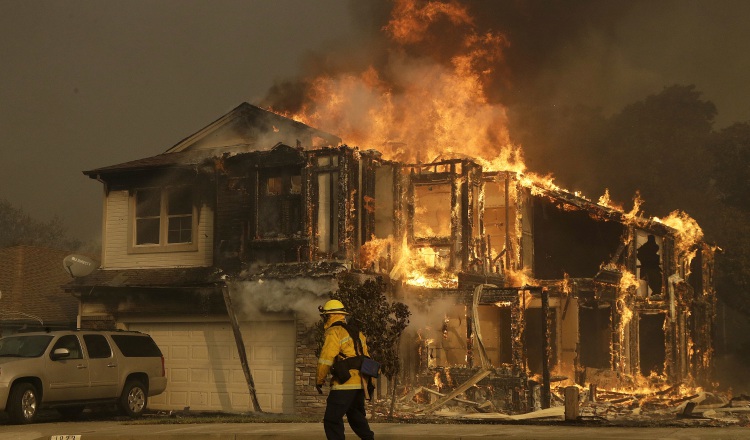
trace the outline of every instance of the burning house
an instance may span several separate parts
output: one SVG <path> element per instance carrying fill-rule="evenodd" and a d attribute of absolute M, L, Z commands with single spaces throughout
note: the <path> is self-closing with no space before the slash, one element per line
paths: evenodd
<path fill-rule="evenodd" d="M 312 387 L 317 358 L 309 332 L 317 316 L 316 309 L 336 287 L 342 272 L 389 279 L 389 297 L 411 305 L 413 321 L 401 343 L 402 372 L 397 382 L 408 387 L 431 386 L 440 392 L 478 390 L 496 407 L 518 412 L 531 410 L 535 389 L 548 406 L 550 383 L 561 381 L 615 387 L 707 382 L 710 376 L 712 349 L 711 331 L 714 312 L 713 249 L 702 241 L 698 226 L 679 213 L 663 221 L 613 207 L 606 199 L 595 202 L 516 172 L 494 168 L 481 159 L 452 155 L 423 164 L 385 159 L 380 152 L 343 146 L 339 137 L 244 103 L 160 155 L 84 172 L 104 185 L 103 246 L 100 269 L 67 285 L 81 300 L 81 326 L 126 328 L 150 332 L 165 353 L 169 379 L 168 392 L 151 400 L 151 408 L 245 411 L 251 408 L 241 352 L 245 350 L 261 409 L 274 412 L 320 412 L 324 404 Z M 235 307 L 244 349 L 236 347 L 227 307 Z"/>

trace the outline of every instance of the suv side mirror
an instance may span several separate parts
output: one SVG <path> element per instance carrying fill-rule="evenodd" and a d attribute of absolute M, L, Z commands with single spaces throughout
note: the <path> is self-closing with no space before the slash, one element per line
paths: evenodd
<path fill-rule="evenodd" d="M 58 360 L 64 358 L 66 358 L 70 356 L 70 350 L 66 348 L 57 348 L 52 352 L 51 357 L 52 360 Z"/>

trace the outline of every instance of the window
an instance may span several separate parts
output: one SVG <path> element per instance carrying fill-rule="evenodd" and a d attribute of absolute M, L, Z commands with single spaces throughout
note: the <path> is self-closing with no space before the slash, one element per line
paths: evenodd
<path fill-rule="evenodd" d="M 193 208 L 192 192 L 188 188 L 184 188 L 174 189 L 168 192 L 167 214 L 168 222 L 168 228 L 167 241 L 169 244 L 178 243 L 192 243 L 192 230 Z"/>
<path fill-rule="evenodd" d="M 53 337 L 45 335 L 46 336 L 12 336 L 0 339 L 0 356 L 13 357 L 38 357 L 43 354 Z"/>
<path fill-rule="evenodd" d="M 112 339 L 125 357 L 159 357 L 163 355 L 155 342 L 148 336 L 132 335 L 112 335 Z"/>
<path fill-rule="evenodd" d="M 266 239 L 271 238 L 287 238 L 302 234 L 303 220 L 301 191 L 302 183 L 300 169 L 276 169 L 263 171 L 260 176 L 259 205 L 259 210 L 262 214 L 258 220 L 258 237 Z"/>
<path fill-rule="evenodd" d="M 452 195 L 450 183 L 437 183 L 428 185 L 424 184 L 414 186 L 414 198 L 415 212 L 413 224 L 414 236 L 420 238 L 443 237 L 450 237 L 451 235 L 452 204 L 451 199 Z"/>
<path fill-rule="evenodd" d="M 171 187 L 163 189 L 159 188 L 140 189 L 135 192 L 134 199 L 134 230 L 132 251 L 138 251 L 138 247 L 143 246 L 148 251 L 160 246 L 163 250 L 168 250 L 176 245 L 183 245 L 173 250 L 183 250 L 185 245 L 192 245 L 195 228 L 195 213 L 194 192 L 191 187 Z"/>
<path fill-rule="evenodd" d="M 82 353 L 80 343 L 78 339 L 75 335 L 66 335 L 60 337 L 55 344 L 52 349 L 52 354 L 56 350 L 62 348 L 69 350 L 69 355 L 65 359 L 82 359 Z"/>
<path fill-rule="evenodd" d="M 161 204 L 161 192 L 158 190 L 139 190 L 136 194 L 136 245 L 159 244 L 160 240 Z"/>
<path fill-rule="evenodd" d="M 103 335 L 95 334 L 82 335 L 90 358 L 94 359 L 99 358 L 108 358 L 112 356 L 110 345 Z"/>
<path fill-rule="evenodd" d="M 266 181 L 266 195 L 271 196 L 277 196 L 282 194 L 283 188 L 283 182 L 281 176 L 276 176 L 272 177 L 268 177 Z"/>

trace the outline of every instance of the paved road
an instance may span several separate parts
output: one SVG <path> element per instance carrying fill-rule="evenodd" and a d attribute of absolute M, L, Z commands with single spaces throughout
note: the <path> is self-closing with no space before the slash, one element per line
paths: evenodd
<path fill-rule="evenodd" d="M 312 440 L 325 439 L 321 425 L 314 423 L 210 423 L 179 425 L 130 424 L 116 421 L 95 421 L 91 422 L 54 422 L 22 426 L 0 425 L 0 440 L 48 440 L 54 435 L 80 435 L 75 440 L 194 440 L 200 439 L 221 440 L 252 440 L 259 439 Z M 750 439 L 750 428 L 732 427 L 710 428 L 681 428 L 677 427 L 663 428 L 606 427 L 552 425 L 533 425 L 431 424 L 401 424 L 373 423 L 372 427 L 378 440 L 396 440 L 427 439 L 431 440 L 476 439 L 590 439 L 603 440 L 616 439 L 685 440 L 706 439 L 729 440 Z M 353 439 L 357 437 L 347 428 L 347 437 Z"/>

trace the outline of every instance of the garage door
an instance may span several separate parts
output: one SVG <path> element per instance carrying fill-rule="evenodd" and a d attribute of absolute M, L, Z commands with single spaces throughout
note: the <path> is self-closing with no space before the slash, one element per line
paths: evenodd
<path fill-rule="evenodd" d="M 150 409 L 181 410 L 188 407 L 192 410 L 238 412 L 252 411 L 252 405 L 230 323 L 196 323 L 131 323 L 128 328 L 152 335 L 164 354 L 168 381 L 166 392 L 149 400 Z M 295 336 L 296 336 L 294 321 L 241 322 L 241 329 L 258 400 L 262 411 L 293 413 Z"/>

